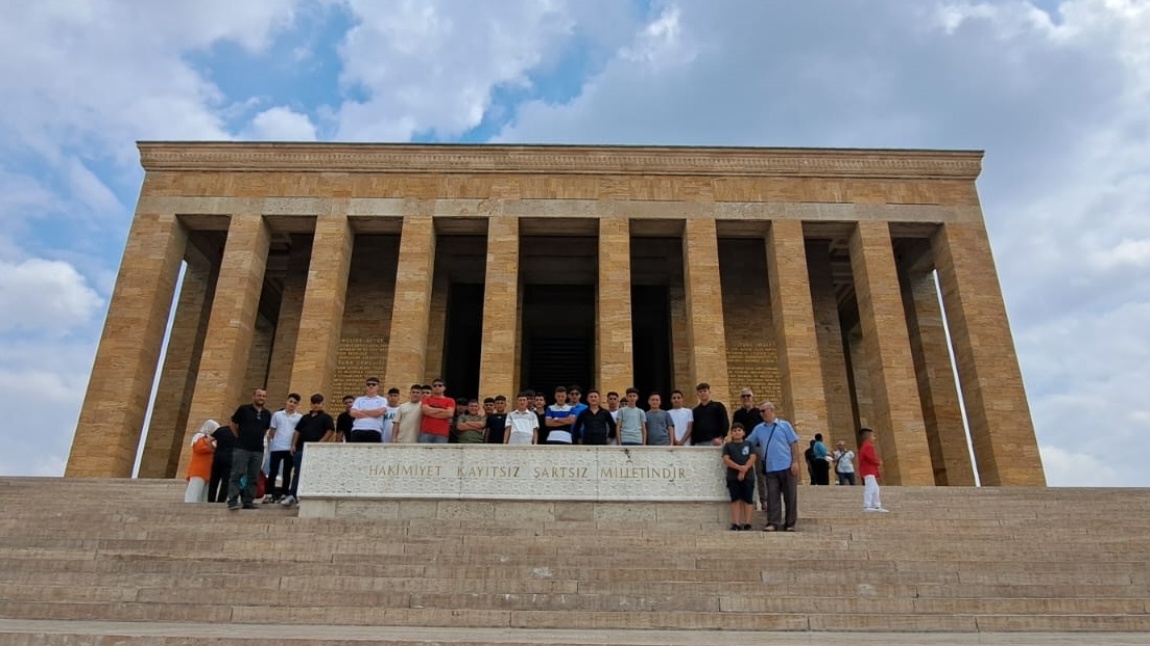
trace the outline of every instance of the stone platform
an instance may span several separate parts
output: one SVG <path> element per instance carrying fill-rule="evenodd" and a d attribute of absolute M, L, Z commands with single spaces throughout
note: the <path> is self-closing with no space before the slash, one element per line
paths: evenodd
<path fill-rule="evenodd" d="M 171 481 L 0 479 L 0 644 L 106 644 L 257 645 L 277 643 L 472 644 L 789 644 L 846 641 L 871 644 L 893 632 L 903 635 L 884 643 L 1003 644 L 1133 644 L 1150 642 L 1150 491 L 1129 489 L 941 488 L 887 487 L 883 493 L 891 514 L 863 514 L 860 487 L 801 487 L 798 533 L 727 532 L 724 525 L 663 517 L 601 518 L 579 511 L 614 502 L 548 500 L 556 518 L 540 521 L 505 512 L 520 500 L 437 499 L 366 499 L 360 503 L 420 505 L 423 513 L 385 518 L 351 517 L 307 518 L 281 506 L 229 513 L 219 505 L 183 505 L 183 483 Z M 631 504 L 637 510 L 670 502 Z M 725 503 L 699 503 L 713 507 L 719 515 Z"/>

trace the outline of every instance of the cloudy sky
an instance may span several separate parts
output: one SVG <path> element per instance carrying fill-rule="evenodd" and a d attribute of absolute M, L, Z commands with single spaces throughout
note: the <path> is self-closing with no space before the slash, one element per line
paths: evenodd
<path fill-rule="evenodd" d="M 41 0 L 0 4 L 0 389 L 9 405 L 0 474 L 61 475 L 140 183 L 135 141 L 191 139 L 676 144 L 759 146 L 955 148 L 987 150 L 980 189 L 1049 480 L 1053 485 L 1150 485 L 1150 156 L 1150 0 L 1009 1 L 858 0 L 791 2 L 755 0 L 318 0 L 155 2 L 140 0 Z"/>

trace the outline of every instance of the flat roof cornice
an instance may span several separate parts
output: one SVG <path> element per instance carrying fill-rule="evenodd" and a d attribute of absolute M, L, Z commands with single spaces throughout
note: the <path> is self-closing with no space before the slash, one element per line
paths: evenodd
<path fill-rule="evenodd" d="M 817 177 L 976 180 L 981 170 L 982 151 L 716 147 L 527 145 L 218 142 L 138 142 L 142 165 L 146 171 L 263 172 L 431 173 L 577 174 L 707 176 Z"/>

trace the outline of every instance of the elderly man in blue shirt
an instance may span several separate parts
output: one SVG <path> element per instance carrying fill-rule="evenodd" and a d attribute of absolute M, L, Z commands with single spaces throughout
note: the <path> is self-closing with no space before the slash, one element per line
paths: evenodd
<path fill-rule="evenodd" d="M 797 520 L 797 485 L 799 473 L 799 460 L 798 436 L 790 423 L 776 417 L 774 403 L 765 402 L 758 406 L 763 422 L 757 425 L 746 441 L 756 450 L 765 473 L 767 487 L 766 532 L 778 531 L 780 527 L 785 531 L 795 531 Z M 785 521 L 783 511 L 785 505 Z"/>

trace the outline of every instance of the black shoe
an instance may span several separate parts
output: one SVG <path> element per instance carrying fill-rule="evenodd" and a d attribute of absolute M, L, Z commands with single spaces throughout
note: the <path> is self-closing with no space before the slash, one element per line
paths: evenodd
<path fill-rule="evenodd" d="M 743 531 L 752 531 L 752 529 L 753 529 L 751 524 L 745 524 L 741 527 Z"/>
<path fill-rule="evenodd" d="M 227 510 L 232 511 L 239 510 L 240 506 L 239 502 L 234 500 L 228 500 L 227 503 Z"/>
<path fill-rule="evenodd" d="M 251 502 L 246 502 L 242 504 L 242 509 L 250 510 L 259 509 L 259 506 Z"/>
<path fill-rule="evenodd" d="M 733 523 L 732 523 L 730 527 L 731 532 L 732 531 L 740 531 L 741 529 L 740 525 Z"/>

